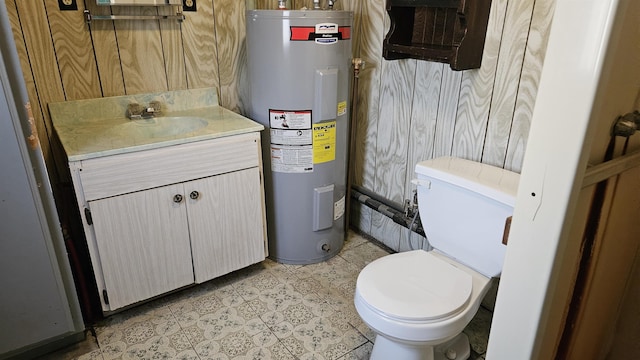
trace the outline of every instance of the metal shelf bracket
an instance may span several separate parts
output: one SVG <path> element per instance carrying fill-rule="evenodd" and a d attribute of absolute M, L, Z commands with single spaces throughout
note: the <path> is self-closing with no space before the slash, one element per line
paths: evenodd
<path fill-rule="evenodd" d="M 186 19 L 182 12 L 177 12 L 176 15 L 92 15 L 89 10 L 83 10 L 84 14 L 86 23 L 89 24 L 95 20 L 168 20 L 177 20 L 178 22 L 182 22 Z"/>

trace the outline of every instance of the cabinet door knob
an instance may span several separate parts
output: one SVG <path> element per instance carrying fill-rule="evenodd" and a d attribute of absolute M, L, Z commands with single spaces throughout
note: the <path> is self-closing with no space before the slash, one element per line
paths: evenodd
<path fill-rule="evenodd" d="M 190 194 L 190 198 L 194 200 L 197 200 L 198 199 L 200 195 L 198 191 L 192 191 Z"/>
<path fill-rule="evenodd" d="M 175 203 L 181 203 L 183 199 L 183 195 L 179 194 L 175 194 L 177 195 L 174 195 L 173 200 Z"/>

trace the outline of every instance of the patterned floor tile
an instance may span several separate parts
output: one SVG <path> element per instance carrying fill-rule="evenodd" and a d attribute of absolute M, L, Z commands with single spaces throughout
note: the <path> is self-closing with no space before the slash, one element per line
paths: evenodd
<path fill-rule="evenodd" d="M 343 247 L 341 250 L 341 252 L 345 251 L 362 244 L 368 242 L 368 240 L 363 237 L 355 232 L 349 231 L 344 243 Z"/>
<path fill-rule="evenodd" d="M 172 359 L 179 360 L 200 360 L 199 356 L 197 354 L 194 349 L 190 349 L 188 350 L 182 351 L 176 354 L 174 358 Z"/>
<path fill-rule="evenodd" d="M 226 307 L 215 313 L 204 315 L 197 320 L 196 325 L 198 328 L 202 329 L 205 339 L 214 339 L 219 340 L 231 334 L 243 329 L 248 319 L 243 316 L 244 314 L 240 312 L 235 308 L 226 308 Z"/>
<path fill-rule="evenodd" d="M 267 311 L 259 316 L 267 325 L 272 326 L 279 324 L 280 322 L 287 321 L 294 323 L 301 323 L 310 317 L 317 317 L 322 316 L 331 310 L 329 306 L 318 296 L 315 294 L 304 295 L 292 292 L 288 294 L 285 293 L 283 297 L 289 295 L 286 299 L 288 299 L 269 304 L 274 299 L 262 300 L 261 301 Z"/>
<path fill-rule="evenodd" d="M 186 336 L 201 359 L 270 359 L 271 354 L 281 352 L 278 340 L 265 323 L 258 317 L 258 313 L 254 309 L 255 301 L 246 302 L 241 299 L 236 303 L 225 306 L 216 312 L 207 314 L 198 318 L 194 324 L 184 329 Z"/>
<path fill-rule="evenodd" d="M 104 359 L 102 355 L 101 349 L 97 349 L 90 352 L 77 357 L 72 357 L 72 359 L 77 360 L 102 360 Z"/>
<path fill-rule="evenodd" d="M 128 346 L 121 356 L 122 360 L 137 359 L 172 359 L 176 357 L 179 352 L 178 349 L 174 348 L 170 338 L 163 336 L 155 336 L 143 342 Z"/>
<path fill-rule="evenodd" d="M 296 277 L 296 278 L 289 282 L 289 283 L 295 290 L 304 295 L 311 294 L 318 294 L 323 291 L 325 287 L 321 284 L 319 280 L 312 277 L 303 278 L 301 279 Z"/>
<path fill-rule="evenodd" d="M 359 317 L 352 302 L 359 271 L 370 262 L 387 254 L 386 250 L 354 233 L 350 233 L 345 245 L 338 255 L 322 263 L 303 265 L 285 265 L 268 259 L 260 263 L 210 281 L 186 289 L 109 317 L 94 327 L 96 335 L 93 348 L 86 348 L 87 352 L 60 359 L 100 360 L 125 359 L 236 360 L 296 360 L 317 359 L 364 360 L 369 358 L 376 336 Z M 491 313 L 482 308 L 465 331 L 469 336 L 474 355 L 481 358 L 486 351 Z"/>
<path fill-rule="evenodd" d="M 112 315 L 99 324 L 95 326 L 97 341 L 99 345 L 104 345 L 116 341 L 125 341 L 131 344 L 147 339 L 155 335 L 155 330 L 156 326 L 166 325 L 170 327 L 176 320 L 168 307 L 153 307 L 153 305 L 147 304 L 139 307 L 130 309 L 124 312 Z M 159 331 L 166 331 L 161 326 Z"/>
<path fill-rule="evenodd" d="M 297 360 L 282 343 L 279 341 L 274 344 L 270 346 L 258 348 L 253 349 L 248 352 L 246 358 L 252 360 L 256 359 L 275 360 Z"/>
<path fill-rule="evenodd" d="M 363 345 L 353 350 L 339 359 L 342 360 L 367 360 L 370 358 L 371 352 L 373 348 L 373 343 L 368 342 Z"/>
<path fill-rule="evenodd" d="M 207 314 L 215 312 L 225 307 L 221 300 L 213 293 L 210 293 L 196 297 L 187 299 L 175 305 L 170 306 L 172 313 L 178 318 L 193 313 L 193 315 L 196 319 Z"/>
<path fill-rule="evenodd" d="M 328 287 L 319 293 L 319 295 L 328 305 L 332 311 L 336 310 L 340 310 L 350 306 L 353 302 L 353 295 L 348 292 L 343 292 L 338 289 Z"/>
<path fill-rule="evenodd" d="M 286 319 L 271 327 L 274 333 L 293 355 L 301 358 L 336 359 L 365 343 L 367 339 L 360 334 L 357 330 L 350 325 L 343 314 L 333 311 L 328 312 L 325 316 L 312 316 L 312 310 L 303 306 L 297 306 L 298 316 L 293 321 Z"/>
<path fill-rule="evenodd" d="M 480 307 L 476 315 L 465 329 L 464 332 L 469 338 L 471 349 L 475 352 L 481 355 L 486 353 L 492 317 L 492 313 L 483 307 Z"/>
<path fill-rule="evenodd" d="M 314 278 L 324 287 L 336 287 L 347 282 L 353 281 L 357 276 L 359 274 L 360 268 L 352 265 L 339 256 L 335 256 L 327 261 L 322 263 L 307 265 L 297 270 L 296 275 L 300 278 Z"/>
<path fill-rule="evenodd" d="M 365 242 L 357 246 L 341 252 L 339 255 L 341 257 L 351 264 L 355 266 L 359 269 L 361 269 L 372 261 L 384 256 L 389 255 L 389 252 L 374 244 L 370 242 Z"/>

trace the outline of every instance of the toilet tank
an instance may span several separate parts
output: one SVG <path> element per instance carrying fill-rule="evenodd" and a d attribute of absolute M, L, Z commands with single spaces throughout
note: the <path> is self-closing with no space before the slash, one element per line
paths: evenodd
<path fill-rule="evenodd" d="M 452 157 L 444 157 L 421 162 L 416 165 L 419 213 L 429 244 L 437 250 L 488 277 L 500 276 L 506 248 L 502 243 L 506 219 L 512 215 L 520 174 L 489 165 Z"/>

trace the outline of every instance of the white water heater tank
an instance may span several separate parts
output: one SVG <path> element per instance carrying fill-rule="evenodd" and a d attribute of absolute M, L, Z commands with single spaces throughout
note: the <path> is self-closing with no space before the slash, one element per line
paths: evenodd
<path fill-rule="evenodd" d="M 344 244 L 348 134 L 349 84 L 351 64 L 351 45 L 352 13 L 348 11 L 318 10 L 250 10 L 246 12 L 248 64 L 250 91 L 250 117 L 265 126 L 262 139 L 270 257 L 279 262 L 293 264 L 308 264 L 325 260 L 338 253 Z"/>

